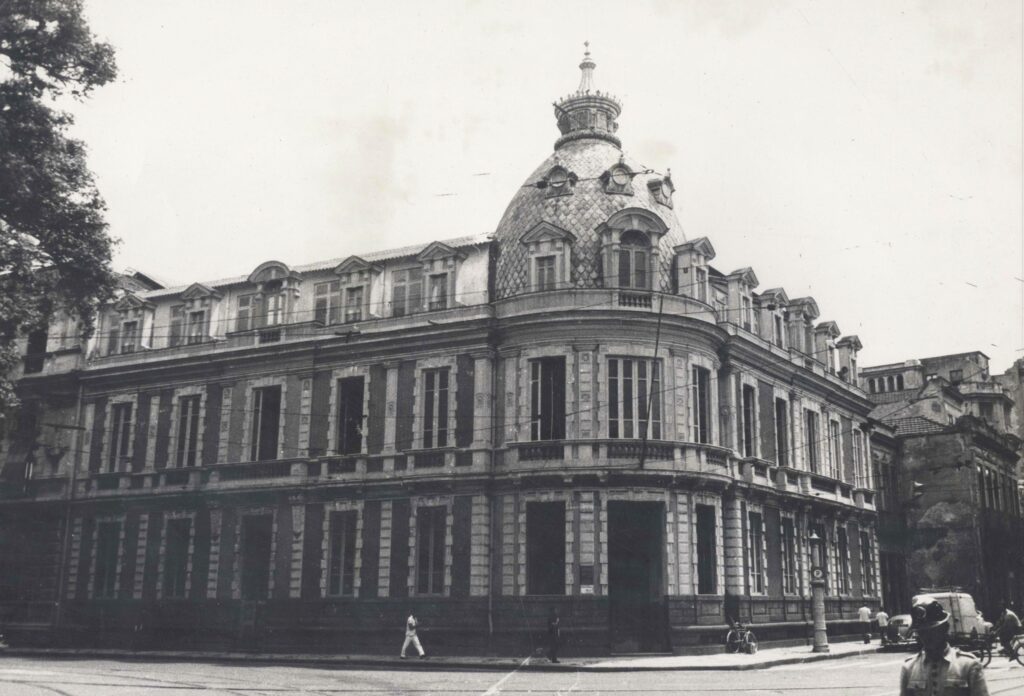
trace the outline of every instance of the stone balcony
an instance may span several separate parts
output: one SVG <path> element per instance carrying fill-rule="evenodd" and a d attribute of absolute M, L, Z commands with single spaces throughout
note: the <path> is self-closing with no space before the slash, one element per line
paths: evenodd
<path fill-rule="evenodd" d="M 716 313 L 711 306 L 690 297 L 660 293 L 614 289 L 560 289 L 529 293 L 497 301 L 494 305 L 496 318 L 502 319 L 553 312 L 584 311 L 598 312 L 612 310 L 617 310 L 647 314 L 662 312 L 665 317 L 682 316 L 713 324 L 717 323 Z"/>

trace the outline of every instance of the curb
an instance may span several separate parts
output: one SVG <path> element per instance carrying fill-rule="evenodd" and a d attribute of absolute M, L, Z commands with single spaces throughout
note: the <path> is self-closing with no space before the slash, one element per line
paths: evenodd
<path fill-rule="evenodd" d="M 860 656 L 880 652 L 881 646 L 872 646 L 862 649 L 837 653 L 813 653 L 782 656 L 743 664 L 721 665 L 694 664 L 690 665 L 631 665 L 627 663 L 605 664 L 601 662 L 564 662 L 557 664 L 542 662 L 531 664 L 528 659 L 518 660 L 505 659 L 475 662 L 447 660 L 443 658 L 422 660 L 412 658 L 408 660 L 374 657 L 347 657 L 285 654 L 189 652 L 167 651 L 138 652 L 122 650 L 82 649 L 51 649 L 13 648 L 2 651 L 5 655 L 30 657 L 34 656 L 71 659 L 102 658 L 138 661 L 163 661 L 186 660 L 196 662 L 239 662 L 313 665 L 324 668 L 342 669 L 348 667 L 363 667 L 409 671 L 420 670 L 443 670 L 567 672 L 575 671 L 600 673 L 662 671 L 744 671 L 765 669 L 777 666 L 806 663 Z"/>

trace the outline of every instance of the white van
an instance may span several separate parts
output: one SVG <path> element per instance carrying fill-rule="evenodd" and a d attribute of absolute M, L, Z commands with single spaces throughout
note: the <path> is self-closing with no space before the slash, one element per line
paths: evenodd
<path fill-rule="evenodd" d="M 984 634 L 986 630 L 983 619 L 979 617 L 972 597 L 969 593 L 950 591 L 940 591 L 936 592 L 928 592 L 914 596 L 912 601 L 915 605 L 920 597 L 932 597 L 939 602 L 950 616 L 949 622 L 950 626 L 949 639 L 970 639 Z"/>

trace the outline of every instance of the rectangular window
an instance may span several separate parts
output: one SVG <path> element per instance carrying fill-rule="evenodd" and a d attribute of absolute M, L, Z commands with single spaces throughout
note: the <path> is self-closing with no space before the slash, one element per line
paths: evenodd
<path fill-rule="evenodd" d="M 448 273 L 429 275 L 429 308 L 431 311 L 447 309 L 448 305 Z"/>
<path fill-rule="evenodd" d="M 839 479 L 843 479 L 842 464 L 842 453 L 840 423 L 835 420 L 830 420 L 829 425 L 830 431 L 829 435 L 831 464 L 833 477 Z"/>
<path fill-rule="evenodd" d="M 191 536 L 191 520 L 187 518 L 173 518 L 168 520 L 166 529 L 163 592 L 164 597 L 171 598 L 186 598 L 186 584 L 188 572 L 188 555 Z"/>
<path fill-rule="evenodd" d="M 789 430 L 788 419 L 788 402 L 783 399 L 775 398 L 775 426 L 776 448 L 776 461 L 779 466 L 789 466 L 789 439 L 788 434 Z"/>
<path fill-rule="evenodd" d="M 556 288 L 556 275 L 555 256 L 544 256 L 535 258 L 536 270 L 536 287 L 537 291 L 552 290 Z"/>
<path fill-rule="evenodd" d="M 175 347 L 181 344 L 185 330 L 184 306 L 173 306 L 170 311 L 169 344 L 170 347 Z"/>
<path fill-rule="evenodd" d="M 745 457 L 753 457 L 756 453 L 755 441 L 756 433 L 756 392 L 754 387 L 749 385 L 742 386 L 742 413 L 743 425 L 742 435 L 743 439 L 742 446 L 743 453 Z"/>
<path fill-rule="evenodd" d="M 781 348 L 784 347 L 784 336 L 785 334 L 783 326 L 783 321 L 782 317 L 776 314 L 773 318 L 774 330 L 774 344 Z"/>
<path fill-rule="evenodd" d="M 696 516 L 698 594 L 717 594 L 717 562 L 716 539 L 716 510 L 714 506 L 699 504 L 695 506 Z"/>
<path fill-rule="evenodd" d="M 648 263 L 648 253 L 644 250 L 632 247 L 621 249 L 619 253 L 619 287 L 623 288 L 642 289 L 648 289 L 647 269 Z"/>
<path fill-rule="evenodd" d="M 141 336 L 140 331 L 139 322 L 135 321 L 122 322 L 121 331 L 121 337 L 120 352 L 123 354 L 132 353 L 139 349 Z"/>
<path fill-rule="evenodd" d="M 781 521 L 782 567 L 783 591 L 787 594 L 796 594 L 798 590 L 797 555 L 796 550 L 796 540 L 794 520 L 788 517 L 783 517 Z"/>
<path fill-rule="evenodd" d="M 351 287 L 346 289 L 346 293 L 344 317 L 346 323 L 357 322 L 363 320 L 364 292 L 364 286 Z"/>
<path fill-rule="evenodd" d="M 247 295 L 243 295 L 238 298 L 238 305 L 236 317 L 236 331 L 244 331 L 257 327 L 256 317 L 259 315 L 259 309 L 261 304 L 259 296 L 252 294 Z"/>
<path fill-rule="evenodd" d="M 527 550 L 526 564 L 527 578 L 527 595 L 565 595 L 565 504 L 561 502 L 529 502 L 527 506 Z"/>
<path fill-rule="evenodd" d="M 741 319 L 743 328 L 750 331 L 752 327 L 752 318 L 751 299 L 745 295 L 741 297 L 741 311 L 742 319 Z"/>
<path fill-rule="evenodd" d="M 187 343 L 191 345 L 201 343 L 206 339 L 207 329 L 206 312 L 203 310 L 189 312 L 188 316 L 187 337 Z"/>
<path fill-rule="evenodd" d="M 362 376 L 339 379 L 337 385 L 338 402 L 337 441 L 337 454 L 359 454 L 362 450 L 362 440 L 364 416 L 364 380 Z"/>
<path fill-rule="evenodd" d="M 392 297 L 393 316 L 399 317 L 418 312 L 422 310 L 423 302 L 423 268 L 414 268 L 403 270 L 394 271 L 392 275 L 393 282 Z"/>
<path fill-rule="evenodd" d="M 949 374 L 950 376 L 950 381 L 955 384 L 961 382 L 963 379 L 963 372 L 960 368 L 956 370 L 951 370 Z"/>
<path fill-rule="evenodd" d="M 807 467 L 810 472 L 819 473 L 819 450 L 818 421 L 818 414 L 810 409 L 805 409 L 805 429 L 804 446 L 806 453 Z"/>
<path fill-rule="evenodd" d="M 710 433 L 710 371 L 704 368 L 694 366 L 691 371 L 691 385 L 690 418 L 692 433 L 692 441 L 699 443 L 709 443 Z"/>
<path fill-rule="evenodd" d="M 708 299 L 708 290 L 707 285 L 708 277 L 706 269 L 697 267 L 695 270 L 696 297 L 699 301 L 707 303 Z"/>
<path fill-rule="evenodd" d="M 27 338 L 27 342 L 24 365 L 24 372 L 27 374 L 34 374 L 42 371 L 45 363 L 48 334 L 48 327 L 30 332 Z"/>
<path fill-rule="evenodd" d="M 178 405 L 177 440 L 175 454 L 175 464 L 178 468 L 195 466 L 197 462 L 198 448 L 199 415 L 201 400 L 201 395 L 193 395 L 179 398 Z"/>
<path fill-rule="evenodd" d="M 852 444 L 854 464 L 855 486 L 865 488 L 871 488 L 870 479 L 868 473 L 868 469 L 865 465 L 864 454 L 863 432 L 855 427 L 852 432 Z"/>
<path fill-rule="evenodd" d="M 861 567 L 861 572 L 863 580 L 863 590 L 865 595 L 870 596 L 874 596 L 876 592 L 874 570 L 874 557 L 872 547 L 870 533 L 861 530 L 860 535 Z"/>
<path fill-rule="evenodd" d="M 273 516 L 269 514 L 242 516 L 240 552 L 241 576 L 241 595 L 243 600 L 264 600 L 268 597 L 270 576 L 273 527 Z"/>
<path fill-rule="evenodd" d="M 418 507 L 416 520 L 417 530 L 417 594 L 444 594 L 446 518 L 447 512 L 445 506 Z"/>
<path fill-rule="evenodd" d="M 271 386 L 253 390 L 253 404 L 251 426 L 250 461 L 264 461 L 278 459 L 278 448 L 281 402 L 281 386 Z"/>
<path fill-rule="evenodd" d="M 560 440 L 565 438 L 566 405 L 565 390 L 565 357 L 551 357 L 531 361 L 531 440 Z"/>
<path fill-rule="evenodd" d="M 608 403 L 609 419 L 608 432 L 610 438 L 661 438 L 661 402 L 660 361 L 626 358 L 609 358 L 608 363 L 608 380 L 609 396 Z M 647 413 L 650 406 L 651 416 L 649 430 Z"/>
<path fill-rule="evenodd" d="M 765 592 L 764 536 L 764 528 L 762 514 L 755 512 L 748 512 L 748 541 L 747 545 L 750 592 L 760 594 Z"/>
<path fill-rule="evenodd" d="M 422 448 L 446 447 L 448 443 L 449 391 L 449 368 L 444 368 L 427 370 L 423 371 L 423 395 Z"/>
<path fill-rule="evenodd" d="M 354 596 L 357 519 L 357 511 L 331 511 L 329 526 L 329 565 L 328 596 Z"/>
<path fill-rule="evenodd" d="M 279 293 L 268 294 L 264 297 L 265 313 L 265 317 L 260 325 L 267 326 L 276 326 L 284 323 L 285 318 L 284 316 L 285 298 L 283 294 Z M 259 321 L 260 317 L 255 317 Z"/>
<path fill-rule="evenodd" d="M 846 527 L 840 526 L 837 530 L 837 540 L 838 568 L 837 587 L 839 594 L 846 595 L 850 594 L 850 573 L 847 532 Z"/>
<path fill-rule="evenodd" d="M 131 433 L 132 411 L 132 403 L 114 403 L 111 410 L 111 436 L 107 472 L 119 472 L 130 463 L 128 462 Z"/>
<path fill-rule="evenodd" d="M 341 285 L 339 280 L 319 283 L 314 285 L 314 320 L 323 324 L 335 324 L 340 322 L 342 308 Z"/>
<path fill-rule="evenodd" d="M 112 598 L 116 597 L 117 564 L 119 552 L 120 536 L 120 522 L 100 522 L 97 526 L 94 583 L 94 598 Z"/>

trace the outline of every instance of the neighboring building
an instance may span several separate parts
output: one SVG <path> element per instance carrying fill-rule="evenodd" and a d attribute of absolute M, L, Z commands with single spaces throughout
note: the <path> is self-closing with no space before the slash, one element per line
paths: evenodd
<path fill-rule="evenodd" d="M 394 652 L 406 614 L 414 607 L 435 653 L 529 650 L 543 632 L 549 607 L 558 608 L 571 652 L 720 650 L 728 619 L 754 623 L 761 640 L 805 640 L 810 634 L 810 532 L 824 540 L 815 563 L 828 569 L 828 617 L 835 635 L 853 629 L 857 606 L 877 604 L 879 585 L 876 521 L 867 438 L 870 403 L 857 385 L 857 339 L 824 322 L 812 297 L 790 299 L 780 287 L 762 292 L 750 267 L 724 274 L 709 264 L 716 254 L 706 237 L 686 241 L 673 208 L 673 180 L 627 158 L 616 134 L 620 102 L 594 89 L 588 53 L 579 90 L 558 102 L 556 148 L 517 190 L 493 235 L 465 237 L 294 267 L 271 260 L 240 277 L 179 287 L 132 288 L 100 313 L 99 334 L 85 343 L 68 337 L 19 381 L 29 417 L 9 437 L 0 560 L 9 571 L 0 606 L 9 630 L 113 642 L 209 646 L 230 644 Z M 26 470 L 27 448 L 47 455 Z"/>
<path fill-rule="evenodd" d="M 865 368 L 860 373 L 861 384 L 877 405 L 870 416 L 892 430 L 875 429 L 872 445 L 878 498 L 884 603 L 906 611 L 911 595 L 924 588 L 959 586 L 972 593 L 987 615 L 996 616 L 1007 603 L 1019 604 L 1024 595 L 1024 543 L 1017 465 L 1021 440 L 1009 431 L 1015 418 L 1011 393 L 990 375 L 987 356 L 978 351 Z"/>
<path fill-rule="evenodd" d="M 1013 400 L 1014 404 L 1008 430 L 1024 443 L 1024 358 L 1020 358 L 1002 375 L 996 376 L 996 379 Z M 1018 450 L 1020 458 L 1018 462 L 1018 480 L 1020 485 L 1024 487 L 1024 448 Z"/>

